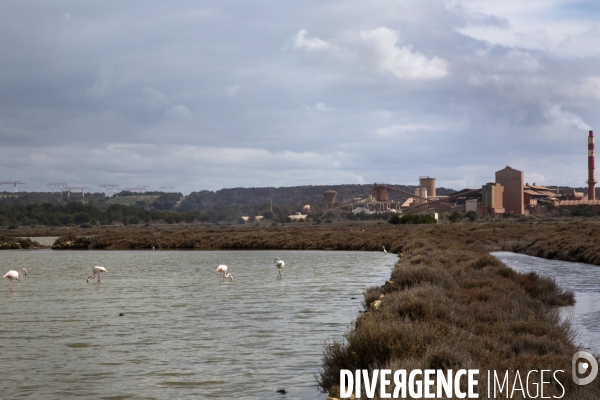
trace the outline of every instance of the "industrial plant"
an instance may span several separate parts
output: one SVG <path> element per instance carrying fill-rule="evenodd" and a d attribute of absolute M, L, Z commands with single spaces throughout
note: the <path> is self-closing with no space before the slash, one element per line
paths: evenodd
<path fill-rule="evenodd" d="M 412 193 L 379 183 L 373 183 L 370 196 L 363 198 L 357 198 L 339 205 L 354 213 L 425 213 L 437 216 L 438 213 L 450 213 L 454 212 L 465 213 L 472 211 L 478 214 L 491 215 L 512 215 L 516 216 L 545 213 L 551 210 L 587 206 L 594 212 L 600 211 L 600 200 L 595 200 L 595 169 L 594 136 L 593 131 L 589 131 L 588 142 L 588 193 L 577 192 L 573 189 L 557 189 L 524 182 L 524 172 L 508 166 L 495 172 L 495 179 L 479 188 L 465 188 L 451 195 L 441 196 L 436 195 L 436 178 L 425 176 L 419 177 L 419 184 Z M 323 193 L 326 203 L 334 204 L 337 193 L 331 189 Z M 391 200 L 390 193 L 395 193 L 397 200 Z"/>
<path fill-rule="evenodd" d="M 589 130 L 587 144 L 587 194 L 585 188 L 551 188 L 524 181 L 524 172 L 509 165 L 490 174 L 490 180 L 479 187 L 467 188 L 458 191 L 436 186 L 436 177 L 420 176 L 416 185 L 391 185 L 382 183 L 349 185 L 249 188 L 238 188 L 224 189 L 214 192 L 204 190 L 186 195 L 176 192 L 174 187 L 161 187 L 159 191 L 149 191 L 149 186 L 126 187 L 122 192 L 119 184 L 101 184 L 102 191 L 96 194 L 89 193 L 90 186 L 72 186 L 65 183 L 47 183 L 48 193 L 37 195 L 25 192 L 20 195 L 17 188 L 26 183 L 16 180 L 0 181 L 0 185 L 11 186 L 15 193 L 0 192 L 0 199 L 5 205 L 16 204 L 26 205 L 46 202 L 54 204 L 66 204 L 72 201 L 78 201 L 104 208 L 116 204 L 130 205 L 150 210 L 185 212 L 231 208 L 234 220 L 259 222 L 262 213 L 268 211 L 273 215 L 273 204 L 277 206 L 276 214 L 290 221 L 318 220 L 314 216 L 324 212 L 324 208 L 339 211 L 331 215 L 354 217 L 365 220 L 364 214 L 430 214 L 437 220 L 439 215 L 456 213 L 495 216 L 520 216 L 553 212 L 568 215 L 577 208 L 577 215 L 600 213 L 600 200 L 596 200 L 594 132 Z M 373 215 L 367 218 L 387 218 L 387 215 Z M 70 191 L 82 193 L 73 196 Z M 260 208 L 267 203 L 269 208 Z"/>

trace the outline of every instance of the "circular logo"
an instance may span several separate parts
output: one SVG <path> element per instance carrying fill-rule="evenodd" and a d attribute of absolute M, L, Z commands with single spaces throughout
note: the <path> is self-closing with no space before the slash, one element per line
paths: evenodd
<path fill-rule="evenodd" d="M 572 377 L 575 384 L 580 385 L 586 385 L 592 382 L 596 377 L 598 373 L 598 363 L 594 357 L 590 354 L 584 351 L 580 351 L 575 353 L 572 359 Z M 586 377 L 579 377 L 584 375 L 589 372 L 589 375 Z"/>

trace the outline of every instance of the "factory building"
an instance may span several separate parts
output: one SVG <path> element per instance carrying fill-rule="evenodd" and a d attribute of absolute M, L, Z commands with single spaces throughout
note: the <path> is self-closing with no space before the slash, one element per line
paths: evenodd
<path fill-rule="evenodd" d="M 503 203 L 504 187 L 499 183 L 494 182 L 490 182 L 482 186 L 481 212 L 485 214 L 503 214 L 505 210 Z"/>
<path fill-rule="evenodd" d="M 524 182 L 524 173 L 508 166 L 506 168 L 495 173 L 495 182 L 504 187 L 503 198 L 503 205 L 505 209 L 505 212 L 519 215 L 523 215 L 525 213 L 524 206 L 524 194 L 523 190 Z"/>
<path fill-rule="evenodd" d="M 558 204 L 560 208 L 575 208 L 581 206 L 586 206 L 591 208 L 592 212 L 596 213 L 600 211 L 600 200 L 591 200 L 560 200 Z"/>
<path fill-rule="evenodd" d="M 534 184 L 531 186 L 527 184 L 523 186 L 524 199 L 524 203 L 525 209 L 529 211 L 533 211 L 538 206 L 538 202 L 551 198 L 556 198 L 558 195 L 558 189 L 550 189 L 546 187 L 542 186 L 538 186 Z"/>

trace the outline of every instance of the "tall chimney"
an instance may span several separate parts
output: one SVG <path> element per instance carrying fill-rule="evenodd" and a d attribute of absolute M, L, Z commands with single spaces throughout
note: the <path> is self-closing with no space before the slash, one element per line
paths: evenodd
<path fill-rule="evenodd" d="M 595 185 L 597 182 L 594 176 L 595 163 L 594 144 L 594 136 L 593 131 L 590 130 L 588 140 L 588 181 L 587 179 L 588 186 L 588 200 L 595 200 Z"/>

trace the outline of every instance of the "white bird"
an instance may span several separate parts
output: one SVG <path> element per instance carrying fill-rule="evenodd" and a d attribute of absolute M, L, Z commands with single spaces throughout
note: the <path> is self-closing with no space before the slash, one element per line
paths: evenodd
<path fill-rule="evenodd" d="M 279 276 L 281 276 L 281 271 L 283 268 L 285 264 L 284 263 L 279 257 L 276 257 L 274 261 L 275 265 L 279 272 Z"/>
<path fill-rule="evenodd" d="M 99 266 L 93 266 L 92 269 L 93 275 L 88 277 L 86 281 L 86 283 L 89 283 L 90 279 L 92 279 L 96 277 L 97 274 L 98 276 L 98 278 L 97 283 L 101 283 L 101 273 L 106 272 L 108 272 L 106 268 Z"/>
<path fill-rule="evenodd" d="M 383 247 L 382 245 L 383 249 L 384 255 L 388 253 L 387 252 L 384 245 Z"/>
<path fill-rule="evenodd" d="M 9 291 L 12 292 L 12 287 L 13 279 L 20 280 L 24 279 L 22 278 L 28 274 L 25 268 L 22 268 L 21 271 L 17 271 L 13 270 L 7 272 L 3 277 L 9 279 L 10 281 L 9 287 Z"/>
<path fill-rule="evenodd" d="M 223 282 L 226 278 L 230 278 L 231 281 L 235 280 L 234 279 L 232 274 L 228 273 L 227 274 L 228 267 L 225 265 L 219 265 L 216 270 L 216 271 L 220 273 L 220 282 Z"/>

